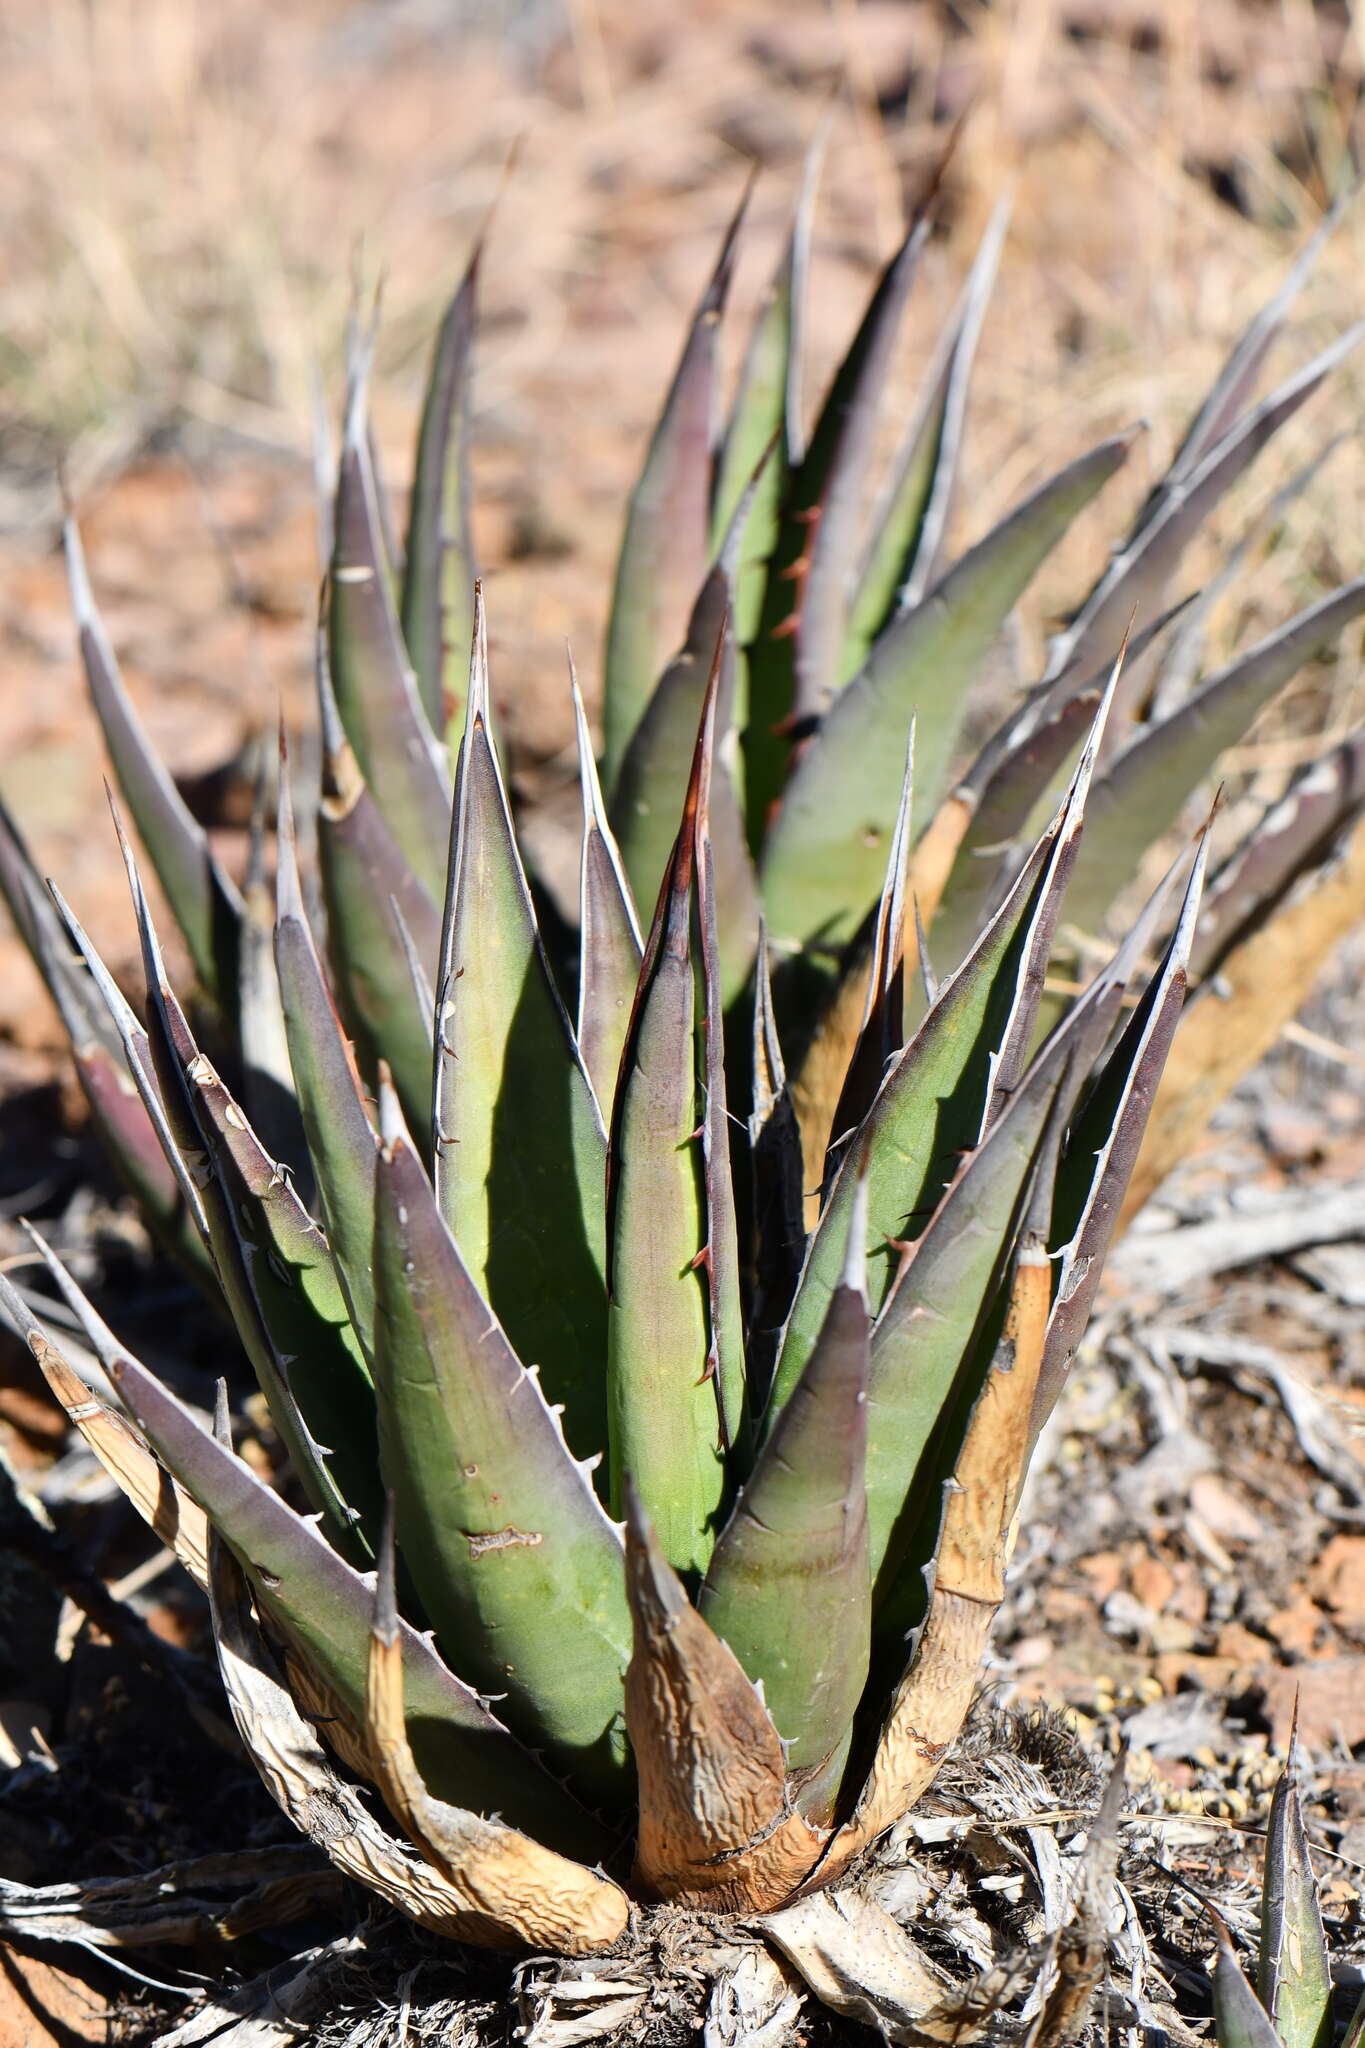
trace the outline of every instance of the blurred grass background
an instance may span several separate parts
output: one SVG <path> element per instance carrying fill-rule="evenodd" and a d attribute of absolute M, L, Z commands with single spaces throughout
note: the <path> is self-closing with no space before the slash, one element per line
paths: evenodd
<path fill-rule="evenodd" d="M 310 452 L 317 390 L 334 406 L 352 277 L 384 278 L 377 418 L 390 478 L 403 481 L 431 331 L 495 194 L 476 382 L 476 535 L 487 576 L 496 685 L 522 786 L 551 797 L 567 763 L 566 635 L 592 691 L 624 501 L 693 300 L 750 165 L 762 167 L 733 303 L 731 362 L 783 241 L 803 150 L 828 110 L 832 129 L 816 232 L 809 338 L 812 400 L 954 121 L 967 117 L 912 308 L 892 413 L 901 419 L 992 205 L 1016 181 L 1013 225 L 980 353 L 957 540 L 969 542 L 1028 488 L 1102 434 L 1145 418 L 1142 448 L 1023 605 L 1006 656 L 1020 682 L 1036 671 L 1045 639 L 1163 465 L 1219 359 L 1352 171 L 1358 149 L 1365 15 L 1336 0 L 692 0 L 242 0 L 230 10 L 189 0 L 9 0 L 1 7 L 0 322 L 0 786 L 101 942 L 126 959 L 127 925 L 55 550 L 59 465 L 77 502 L 111 631 L 156 739 L 211 816 L 233 823 L 231 765 L 283 701 L 303 721 L 317 569 Z M 1364 371 L 1350 363 L 1220 516 L 1189 582 L 1333 431 L 1342 441 L 1218 609 L 1213 652 L 1256 635 L 1362 565 L 1365 549 Z M 1241 751 L 1240 765 L 1268 785 L 1299 757 L 1299 733 L 1353 723 L 1364 701 L 1356 634 Z M 1364 311 L 1365 212 L 1355 207 L 1329 247 L 1272 365 L 1277 376 Z M 12 1063 L 43 1062 L 54 1035 L 25 964 L 7 941 L 0 951 L 0 1022 Z"/>

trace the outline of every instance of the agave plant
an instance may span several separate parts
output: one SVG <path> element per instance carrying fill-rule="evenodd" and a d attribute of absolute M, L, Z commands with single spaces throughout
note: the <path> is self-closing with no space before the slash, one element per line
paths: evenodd
<path fill-rule="evenodd" d="M 1323 2048 L 1334 2039 L 1332 1976 L 1317 1887 L 1310 1857 L 1297 1774 L 1297 1734 L 1291 1738 L 1287 1761 L 1273 1797 L 1267 1833 L 1254 1992 L 1243 1973 L 1228 1927 L 1219 1914 L 1212 1915 L 1218 1947 L 1214 1978 L 1214 2008 L 1218 2048 Z M 1365 2003 L 1363 1999 L 1348 2029 L 1342 2048 L 1356 2048 L 1365 2025 Z"/>
<path fill-rule="evenodd" d="M 153 1221 L 225 1303 L 267 1401 L 282 1457 L 277 1487 L 234 1453 L 227 1405 L 210 1427 L 130 1355 L 39 1241 L 108 1378 L 92 1387 L 9 1282 L 0 1294 L 78 1430 L 210 1595 L 223 1675 L 239 1728 L 273 1794 L 332 1859 L 424 1925 L 470 1940 L 582 1954 L 614 1944 L 650 1900 L 754 1916 L 807 1968 L 787 1914 L 824 1893 L 929 1786 L 970 1705 L 997 1607 L 1027 1460 L 1080 1341 L 1185 995 L 1208 841 L 1185 851 L 1108 956 L 1105 921 L 1219 757 L 1296 670 L 1365 608 L 1365 579 L 1329 596 L 1220 669 L 1199 676 L 1198 611 L 1169 609 L 1180 555 L 1218 501 L 1355 343 L 1348 334 L 1259 404 L 1252 389 L 1313 252 L 1244 336 L 1108 568 L 1052 646 L 1045 674 L 970 754 L 974 680 L 1021 592 L 1133 446 L 1127 433 L 1078 456 L 955 561 L 945 559 L 972 361 L 1006 222 L 992 222 L 876 513 L 863 509 L 888 360 L 928 226 L 918 221 L 885 272 L 806 439 L 796 385 L 810 196 L 751 338 L 724 436 L 711 435 L 718 329 L 740 229 L 734 222 L 692 325 L 627 515 L 606 649 L 601 770 L 575 688 L 582 817 L 578 930 L 568 959 L 523 861 L 500 758 L 469 528 L 468 399 L 478 252 L 439 332 L 403 546 L 397 544 L 366 424 L 367 349 L 355 349 L 317 651 L 322 787 L 299 792 L 281 761 L 273 906 L 257 860 L 239 891 L 145 742 L 97 615 L 73 524 L 67 546 L 84 664 L 120 791 L 192 959 L 199 988 L 187 1008 L 171 989 L 133 848 L 121 829 L 147 984 L 140 1018 L 7 822 L 0 867 L 15 914 L 67 1022 L 95 1121 Z M 1296 838 L 1252 841 L 1217 891 L 1219 959 L 1335 840 L 1360 801 L 1343 771 Z"/>

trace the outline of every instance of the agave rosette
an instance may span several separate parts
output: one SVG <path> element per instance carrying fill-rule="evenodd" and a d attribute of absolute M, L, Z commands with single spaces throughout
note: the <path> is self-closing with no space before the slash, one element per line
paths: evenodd
<path fill-rule="evenodd" d="M 422 1923 L 470 1939 L 584 1953 L 617 1940 L 636 1900 L 672 1898 L 752 1915 L 829 1883 L 925 1790 L 973 1698 L 1029 1453 L 1077 1350 L 1182 1005 L 1194 947 L 1215 963 L 1333 846 L 1361 803 L 1353 752 L 1291 800 L 1292 827 L 1234 854 L 1216 891 L 1216 943 L 1195 935 L 1206 842 L 1184 855 L 1109 957 L 1096 945 L 1143 858 L 1292 673 L 1365 610 L 1365 580 L 1334 593 L 1205 676 L 1171 607 L 1182 552 L 1213 508 L 1355 342 L 1348 334 L 1259 403 L 1252 391 L 1306 264 L 1246 334 L 1104 575 L 1053 645 L 1045 673 L 972 758 L 962 741 L 983 659 L 1033 576 L 1129 454 L 1131 434 L 1079 454 L 956 560 L 946 556 L 973 355 L 1006 223 L 992 222 L 875 516 L 863 511 L 888 363 L 926 230 L 919 222 L 887 268 L 807 438 L 795 390 L 810 197 L 754 330 L 724 435 L 712 441 L 718 331 L 741 225 L 733 223 L 687 339 L 627 515 L 607 645 L 601 774 L 575 692 L 583 816 L 576 952 L 543 930 L 500 760 L 469 530 L 468 398 L 478 256 L 440 329 L 401 559 L 370 450 L 364 360 L 353 363 L 318 646 L 322 787 L 303 795 L 281 762 L 273 905 L 256 878 L 238 890 L 145 741 L 99 623 L 73 527 L 67 537 L 83 657 L 121 796 L 195 965 L 197 1000 L 177 1000 L 126 839 L 148 1000 L 139 1018 L 5 821 L 0 879 L 68 1024 L 95 1120 L 156 1228 L 223 1297 L 267 1402 L 288 1471 L 274 1488 L 123 1348 L 53 1262 L 123 1405 L 116 1417 L 8 1282 L 0 1290 L 76 1424 L 210 1592 L 228 1698 L 271 1791 L 334 1858 Z M 300 874 L 292 811 L 309 804 L 319 887 Z M 354 1777 L 379 1787 L 387 1824 L 357 1798 Z"/>

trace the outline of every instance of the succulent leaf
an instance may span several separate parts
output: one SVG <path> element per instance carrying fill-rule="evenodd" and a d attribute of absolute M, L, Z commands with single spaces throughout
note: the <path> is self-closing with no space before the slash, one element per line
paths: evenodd
<path fill-rule="evenodd" d="M 1163 722 L 1140 731 L 1095 784 L 1086 837 L 1068 901 L 1068 919 L 1088 933 L 1099 930 L 1110 904 L 1137 872 L 1142 856 L 1173 824 L 1186 800 L 1211 770 L 1220 754 L 1245 733 L 1255 716 L 1306 662 L 1330 644 L 1365 608 L 1365 577 L 1316 602 L 1217 672 Z"/>
<path fill-rule="evenodd" d="M 1365 321 L 1347 331 L 1249 412 L 1243 413 L 1194 468 L 1171 487 L 1159 486 L 1154 502 L 1124 548 L 1115 555 L 1069 627 L 1053 641 L 1046 669 L 1049 682 L 1069 667 L 1087 676 L 1111 658 L 1124 633 L 1140 631 L 1162 607 L 1165 591 L 1187 547 L 1221 497 L 1234 484 L 1283 424 L 1293 417 L 1365 335 Z"/>
<path fill-rule="evenodd" d="M 719 324 L 728 294 L 738 236 L 750 189 L 746 187 L 690 326 L 683 352 L 629 504 L 613 593 L 604 666 L 604 780 L 610 797 L 628 746 L 654 688 L 663 661 L 680 640 L 690 608 L 706 572 L 709 550 L 714 395 Z"/>
<path fill-rule="evenodd" d="M 1232 429 L 1253 391 L 1266 358 L 1325 246 L 1344 214 L 1350 198 L 1349 190 L 1343 190 L 1289 269 L 1273 296 L 1255 315 L 1237 341 L 1188 427 L 1167 473 L 1138 518 L 1142 526 L 1173 488 L 1190 478 L 1205 457 Z"/>
<path fill-rule="evenodd" d="M 605 1333 L 605 1134 L 592 1089 L 542 947 L 489 724 L 487 661 L 481 597 L 476 597 L 476 642 L 459 770 L 439 974 L 433 1129 L 436 1196 L 461 1256 L 520 1357 L 542 1368 L 548 1398 L 566 1403 L 569 1437 L 584 1455 L 605 1441 L 602 1359 Z"/>
<path fill-rule="evenodd" d="M 888 266 L 821 413 L 795 483 L 795 503 L 786 516 L 806 523 L 800 575 L 796 582 L 793 714 L 797 720 L 823 714 L 839 686 L 856 549 L 862 518 L 861 500 L 875 447 L 877 426 L 893 354 L 928 227 L 927 217 L 920 216 Z"/>
<path fill-rule="evenodd" d="M 810 1245 L 793 1309 L 785 1330 L 769 1413 L 776 1413 L 802 1371 L 840 1270 L 853 1192 L 866 1160 L 870 1212 L 869 1295 L 875 1317 L 891 1291 L 907 1241 L 918 1238 L 956 1172 L 959 1160 L 978 1144 L 1004 1074 L 1023 1048 L 1079 834 L 1098 727 L 1060 812 L 1033 852 L 1000 909 L 958 971 L 944 985 L 910 1041 L 895 1060 L 842 1163 Z"/>
<path fill-rule="evenodd" d="M 756 851 L 761 845 L 769 813 L 787 778 L 793 722 L 820 714 L 839 681 L 839 659 L 845 623 L 842 581 L 852 567 L 856 491 L 865 472 L 889 360 L 929 224 L 920 217 L 885 268 L 855 336 L 829 387 L 809 443 L 789 480 L 755 634 L 748 651 L 752 711 L 745 737 L 745 784 L 750 840 Z M 812 571 L 816 574 L 814 617 L 806 616 Z M 819 538 L 828 514 L 829 524 L 822 545 Z"/>
<path fill-rule="evenodd" d="M 1226 1925 L 1213 1909 L 1205 1907 L 1213 1921 L 1218 1940 L 1218 1955 L 1213 1974 L 1214 2025 L 1219 2048 L 1286 2048 L 1265 2008 L 1255 1994 L 1241 1968 Z"/>
<path fill-rule="evenodd" d="M 671 856 L 717 650 L 721 664 L 709 811 L 709 830 L 718 877 L 716 912 L 727 1002 L 746 983 L 752 961 L 758 922 L 757 886 L 746 840 L 739 801 L 727 757 L 736 715 L 737 665 L 741 658 L 735 642 L 730 547 L 705 579 L 693 609 L 683 647 L 666 668 L 640 720 L 620 768 L 610 812 L 636 903 L 654 904 Z"/>
<path fill-rule="evenodd" d="M 301 1651 L 353 1728 L 362 1729 L 372 1603 L 366 1580 L 344 1561 L 310 1521 L 298 1515 L 141 1366 L 128 1357 L 116 1362 L 113 1377 L 134 1419 L 180 1485 L 196 1500 L 242 1563 L 264 1615 Z M 538 1835 L 583 1846 L 593 1838 L 593 1823 L 439 1659 L 426 1637 L 400 1622 L 409 1736 L 429 1784 L 456 1802 L 525 1821 Z"/>
<path fill-rule="evenodd" d="M 394 599 L 366 427 L 366 364 L 362 358 L 354 370 L 338 476 L 334 546 L 327 585 L 329 667 L 340 718 L 370 792 L 413 873 L 433 897 L 440 890 L 450 799 L 445 773 L 409 661 Z"/>
<path fill-rule="evenodd" d="M 912 821 L 915 726 L 911 721 L 901 799 L 889 847 L 885 879 L 877 910 L 869 955 L 859 951 L 847 974 L 857 976 L 864 984 L 862 1015 L 831 1121 L 822 1179 L 827 1186 L 875 1098 L 890 1060 L 904 1043 L 905 901 Z M 842 987 L 831 1009 L 841 1010 Z"/>
<path fill-rule="evenodd" d="M 323 740 L 323 781 L 317 812 L 318 858 L 337 995 L 350 1032 L 361 1045 L 365 1067 L 372 1072 L 381 1053 L 392 1069 L 408 1116 L 422 1128 L 430 1105 L 433 1020 L 416 1002 L 399 917 L 424 960 L 435 962 L 439 950 L 440 916 L 435 901 L 409 864 L 373 798 L 343 727 L 333 694 L 326 644 L 320 633 L 315 654 Z"/>
<path fill-rule="evenodd" d="M 1074 1121 L 1058 1180 L 1050 1241 L 1063 1250 L 1040 1382 L 1035 1426 L 1039 1428 L 1057 1398 L 1080 1341 L 1119 1216 L 1184 1000 L 1189 956 L 1206 867 L 1207 834 L 1196 854 L 1174 930 L 1159 966 Z"/>
<path fill-rule="evenodd" d="M 767 840 L 759 871 L 773 946 L 836 946 L 850 939 L 877 896 L 901 791 L 902 739 L 912 716 L 916 722 L 917 800 L 926 818 L 939 800 L 966 708 L 968 686 L 1016 600 L 1076 516 L 1125 460 L 1133 437 L 1123 435 L 1103 443 L 1041 487 L 954 566 L 915 609 L 897 616 L 873 648 L 862 670 L 841 693 L 796 767 Z"/>
<path fill-rule="evenodd" d="M 698 1601 L 698 1612 L 762 1687 L 765 1704 L 785 1746 L 788 1769 L 806 1782 L 796 1801 L 809 1814 L 811 1779 L 826 1795 L 814 1817 L 824 1819 L 847 1752 L 854 1712 L 867 1674 L 870 1634 L 870 1584 L 864 1476 L 866 1452 L 869 1321 L 865 1287 L 866 1198 L 853 1203 L 846 1268 L 803 1374 L 762 1448 L 714 1551 Z"/>
<path fill-rule="evenodd" d="M 725 1054 L 725 1021 L 714 846 L 709 833 L 709 804 L 713 786 L 715 696 L 709 702 L 703 734 L 704 761 L 696 822 L 696 917 L 704 1004 L 702 1022 L 702 1143 L 706 1241 L 702 1266 L 708 1290 L 710 1336 L 706 1369 L 716 1388 L 724 1447 L 732 1452 L 745 1432 L 747 1407 L 745 1310 L 741 1282 L 737 1211 L 731 1160 L 731 1127 L 728 1107 Z"/>
<path fill-rule="evenodd" d="M 1303 875 L 1329 857 L 1341 834 L 1354 823 L 1365 800 L 1365 735 L 1353 735 L 1324 757 L 1307 764 L 1296 776 L 1288 791 L 1265 813 L 1255 831 L 1213 878 L 1205 897 L 1191 955 L 1191 977 L 1204 980 L 1216 973 L 1229 952 L 1278 907 L 1288 889 Z"/>
<path fill-rule="evenodd" d="M 333 1767 L 317 1735 L 296 1704 L 252 1612 L 246 1578 L 228 1546 L 216 1535 L 210 1537 L 208 1591 L 219 1668 L 237 1729 L 261 1779 L 285 1815 L 346 1875 L 363 1883 L 429 1931 L 453 1938 L 488 1938 L 489 1928 L 475 1915 L 465 1913 L 460 1895 L 377 1822 L 359 1788 Z"/>
<path fill-rule="evenodd" d="M 801 448 L 800 396 L 801 338 L 814 203 L 824 145 L 821 134 L 808 151 L 790 234 L 780 265 L 756 317 L 743 363 L 727 429 L 716 459 L 712 508 L 711 551 L 719 556 L 748 492 L 753 495 L 744 517 L 734 574 L 734 607 L 739 645 L 747 648 L 759 626 L 770 559 L 777 545 L 783 501 Z"/>
<path fill-rule="evenodd" d="M 596 1500 L 587 1472 L 574 1461 L 537 1377 L 522 1366 L 457 1249 L 390 1096 L 380 1095 L 383 1138 L 377 1163 L 375 1259 L 376 1293 L 375 1369 L 384 1478 L 395 1498 L 398 1534 L 417 1589 L 448 1659 L 479 1687 L 506 1695 L 505 1719 L 534 1746 L 545 1749 L 598 1797 L 620 1799 L 625 1767 L 619 1727 L 621 1674 L 629 1655 L 630 1625 L 624 1597 L 619 1535 Z"/>
<path fill-rule="evenodd" d="M 704 1570 L 713 1542 L 724 1479 L 724 1392 L 710 1381 L 711 1331 L 704 1275 L 709 1219 L 697 1076 L 696 956 L 691 939 L 698 817 L 703 808 L 721 667 L 718 647 L 679 830 L 647 943 L 617 1090 L 611 1139 L 608 1226 L 610 1251 L 607 1371 L 611 1499 L 620 1514 L 628 1475 L 659 1530 L 665 1554 L 678 1571 Z"/>
<path fill-rule="evenodd" d="M 206 834 L 190 813 L 163 763 L 153 750 L 129 698 L 94 602 L 77 525 L 68 517 L 63 528 L 67 570 L 86 679 L 120 789 L 186 943 L 202 984 L 227 1015 L 235 1005 L 242 906 L 240 894 L 212 854 Z"/>
<path fill-rule="evenodd" d="M 752 1288 L 748 1366 L 751 1403 L 758 1411 L 766 1398 L 778 1335 L 788 1313 L 801 1270 L 805 1241 L 801 1135 L 776 1025 L 765 931 L 761 927 L 755 964 L 752 1066 L 753 1099 L 748 1124 L 752 1215 L 751 1238 Z"/>
<path fill-rule="evenodd" d="M 948 326 L 874 523 L 873 535 L 862 564 L 844 638 L 841 682 L 854 676 L 896 611 L 918 605 L 939 572 L 958 477 L 972 368 L 1012 209 L 1012 196 L 1005 197 L 992 215 L 957 307 Z"/>
<path fill-rule="evenodd" d="M 263 1151 L 199 1046 L 169 985 L 137 865 L 119 826 L 139 934 L 149 1007 L 148 1042 L 166 1123 L 184 1176 L 198 1191 L 207 1239 L 223 1294 L 266 1397 L 272 1420 L 311 1503 L 324 1515 L 331 1537 L 349 1557 L 369 1555 L 363 1516 L 377 1504 L 366 1446 L 374 1425 L 366 1373 L 322 1233 L 303 1210 L 286 1177 Z"/>
<path fill-rule="evenodd" d="M 401 590 L 401 618 L 404 641 L 414 669 L 428 726 L 439 737 L 452 732 L 461 711 L 473 625 L 475 568 L 471 535 L 468 420 L 478 278 L 483 246 L 482 236 L 475 246 L 460 283 L 444 315 L 435 343 L 419 430 Z"/>
<path fill-rule="evenodd" d="M 0 1310 L 28 1347 L 56 1399 L 102 1467 L 164 1545 L 183 1564 L 200 1588 L 207 1583 L 208 1526 L 201 1508 L 167 1474 L 126 1415 L 101 1402 L 37 1319 L 9 1280 L 0 1273 Z M 81 1322 L 89 1305 L 35 1231 L 34 1240 L 68 1301 L 78 1298 Z M 118 1347 L 100 1347 L 105 1362 L 112 1362 Z"/>
<path fill-rule="evenodd" d="M 237 1035 L 241 1053 L 241 1089 L 246 1112 L 272 1155 L 287 1165 L 305 1204 L 313 1200 L 312 1169 L 292 1076 L 282 998 L 274 958 L 274 893 L 266 882 L 266 779 L 263 771 L 258 776 L 251 826 L 249 858 L 243 893 L 244 904 L 239 961 Z"/>
<path fill-rule="evenodd" d="M 923 1795 L 956 1737 L 975 1694 L 992 1621 L 1002 1599 L 1010 1531 L 1031 1447 L 1030 1429 L 1045 1334 L 1051 1283 L 1047 1257 L 1036 1239 L 1025 1238 L 1015 1263 L 1005 1326 L 946 1485 L 926 1616 L 891 1704 L 852 1817 L 832 1841 L 820 1874 L 828 1879 Z"/>
<path fill-rule="evenodd" d="M 991 738 L 942 805 L 941 814 L 959 804 L 965 811 L 941 895 L 931 917 L 934 946 L 948 960 L 959 958 L 971 942 L 1011 873 L 1011 861 L 1037 812 L 1069 774 L 1072 762 L 1078 757 L 1113 674 L 1108 667 L 1077 689 L 1070 674 L 1032 694 Z M 1148 649 L 1184 607 L 1174 607 L 1128 643 L 1123 672 L 1142 661 Z"/>
<path fill-rule="evenodd" d="M 570 675 L 575 717 L 583 824 L 580 859 L 580 933 L 577 1038 L 581 1055 L 605 1124 L 609 1123 L 643 949 L 634 899 L 606 811 L 577 679 L 570 659 Z"/>
<path fill-rule="evenodd" d="M 493 1946 L 523 1945 L 576 1955 L 611 1946 L 624 1931 L 629 1915 L 629 1900 L 610 1880 L 548 1850 L 531 1837 L 431 1795 L 410 1748 L 404 1720 L 403 1663 L 394 1588 L 393 1542 L 390 1530 L 381 1555 L 367 1673 L 366 1736 L 381 1793 L 426 1861 L 442 1874 L 459 1902 L 465 1937 Z"/>
<path fill-rule="evenodd" d="M 1321 2048 L 1332 2039 L 1332 1976 L 1297 1780 L 1298 1746 L 1295 1728 L 1281 1777 L 1274 1792 L 1267 1834 L 1257 1991 L 1285 2048 Z"/>
<path fill-rule="evenodd" d="M 373 1342 L 373 1189 L 375 1137 L 353 1051 L 345 1035 L 306 912 L 299 878 L 291 802 L 283 758 L 277 842 L 277 898 L 274 949 L 293 1075 L 328 1239 L 351 1322 L 367 1356 Z"/>
<path fill-rule="evenodd" d="M 76 952 L 48 891 L 42 887 L 28 849 L 8 809 L 0 802 L 0 889 L 15 925 L 61 1017 L 71 1043 L 72 1058 L 101 1143 L 113 1167 L 135 1197 L 160 1243 L 200 1284 L 213 1283 L 203 1243 L 173 1171 L 127 1069 L 120 1035 L 81 955 Z"/>
<path fill-rule="evenodd" d="M 693 1607 L 633 1489 L 626 1487 L 626 1582 L 634 1623 L 634 1650 L 625 1680 L 626 1718 L 641 1787 L 636 1872 L 660 1896 L 699 1896 L 711 1910 L 761 1911 L 789 1896 L 817 1859 L 824 1836 L 789 1808 L 783 1745 L 759 1694 L 734 1655 Z"/>

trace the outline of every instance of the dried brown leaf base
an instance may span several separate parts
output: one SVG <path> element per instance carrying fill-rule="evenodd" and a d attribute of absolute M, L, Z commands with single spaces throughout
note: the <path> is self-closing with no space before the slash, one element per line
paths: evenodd
<path fill-rule="evenodd" d="M 433 1938 L 392 1914 L 137 2035 L 137 2048 L 368 2048 L 575 2048 L 578 2043 L 627 2048 L 848 2048 L 874 2038 L 921 2048 L 978 2040 L 1051 2048 L 1104 2038 L 1116 2027 L 1160 2027 L 1176 2042 L 1195 2039 L 1177 2018 L 1160 1937 L 1162 1893 L 1149 1861 L 1160 1840 L 1130 1822 L 1114 1835 L 1095 1828 L 1104 1772 L 1058 1716 L 978 1709 L 923 1806 L 862 1855 L 831 1890 L 751 1922 L 664 1905 L 639 1911 L 612 1951 L 585 1959 L 505 1957 Z"/>

